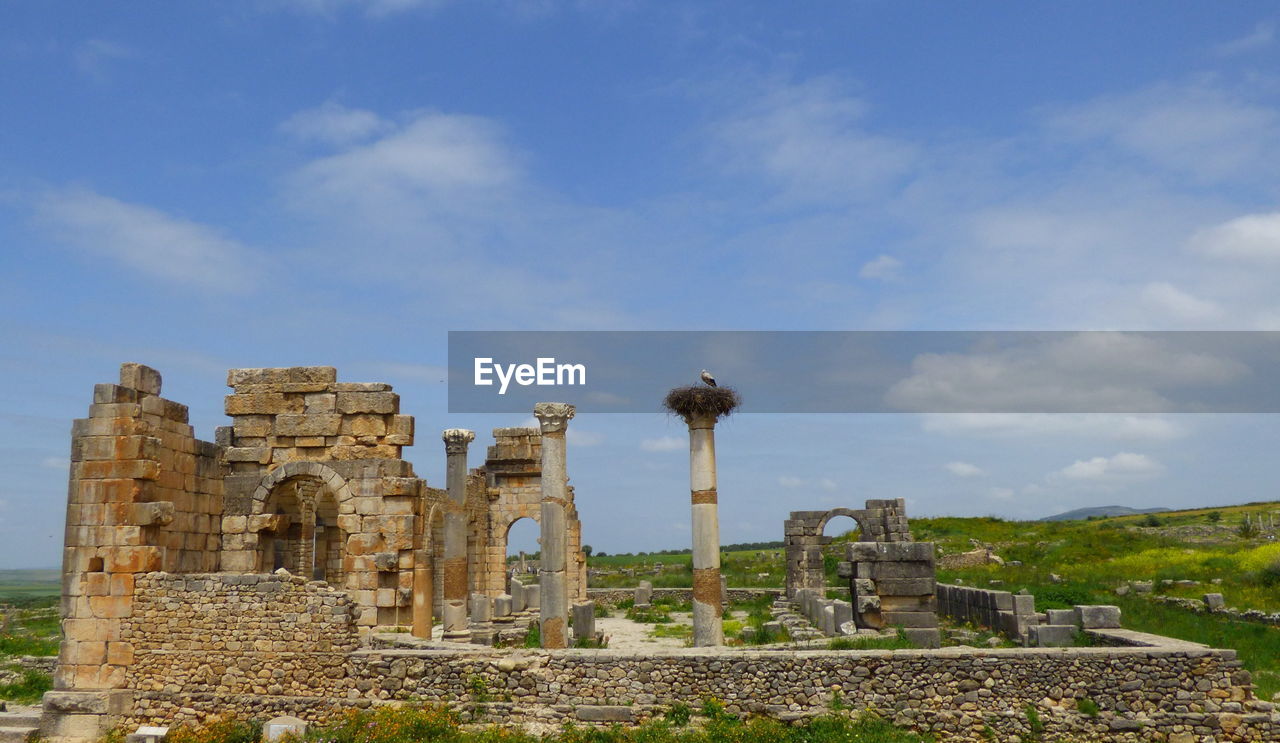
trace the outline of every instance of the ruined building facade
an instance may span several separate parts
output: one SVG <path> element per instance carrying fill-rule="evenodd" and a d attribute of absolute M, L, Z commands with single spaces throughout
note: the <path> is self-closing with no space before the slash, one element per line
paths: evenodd
<path fill-rule="evenodd" d="M 345 591 L 357 628 L 412 626 L 416 568 L 426 561 L 434 578 L 425 588 L 439 617 L 444 512 L 460 507 L 417 475 L 403 453 L 415 440 L 414 418 L 400 413 L 400 400 L 389 384 L 340 383 L 333 367 L 230 370 L 224 408 L 233 423 L 217 429 L 214 443 L 197 439 L 185 405 L 161 397 L 161 374 L 140 364 L 123 364 L 118 383 L 96 385 L 88 417 L 74 422 L 64 553 L 63 617 L 65 634 L 55 685 L 58 690 L 105 691 L 124 689 L 134 653 L 129 620 L 133 615 L 137 582 L 144 573 L 262 575 L 280 570 Z M 495 596 L 507 591 L 506 544 L 510 525 L 520 518 L 540 519 L 540 433 L 534 428 L 500 428 L 484 465 L 468 473 L 465 503 L 469 591 Z M 570 600 L 586 599 L 586 574 L 579 523 L 570 490 L 567 524 Z"/>

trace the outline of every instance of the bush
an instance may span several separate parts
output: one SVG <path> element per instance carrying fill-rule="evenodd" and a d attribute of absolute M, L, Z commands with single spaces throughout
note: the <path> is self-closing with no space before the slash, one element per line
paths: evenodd
<path fill-rule="evenodd" d="M 262 728 L 261 722 L 241 720 L 230 715 L 213 719 L 201 725 L 182 724 L 170 729 L 166 739 L 167 743 L 255 743 L 261 738 Z"/>
<path fill-rule="evenodd" d="M 310 728 L 304 738 L 309 741 L 324 741 L 328 743 L 408 743 L 420 741 L 457 741 L 463 739 L 456 714 L 444 707 L 382 706 L 367 710 L 355 710 L 346 712 L 334 723 Z M 203 739 L 177 742 L 180 743 L 251 743 L 251 741 L 216 741 Z"/>
<path fill-rule="evenodd" d="M 691 708 L 686 704 L 678 702 L 671 705 L 665 715 L 665 719 L 675 725 L 681 727 L 685 726 L 690 722 L 692 714 Z"/>

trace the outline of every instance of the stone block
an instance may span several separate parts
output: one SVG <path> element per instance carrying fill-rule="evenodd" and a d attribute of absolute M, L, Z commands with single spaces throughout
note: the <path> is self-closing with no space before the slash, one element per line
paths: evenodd
<path fill-rule="evenodd" d="M 1068 647 L 1074 644 L 1075 638 L 1078 630 L 1075 624 L 1061 625 L 1044 624 L 1046 625 L 1031 625 L 1028 629 L 1029 644 L 1036 647 Z"/>
<path fill-rule="evenodd" d="M 571 612 L 572 629 L 576 639 L 590 639 L 595 637 L 595 603 L 592 601 L 572 603 Z"/>
<path fill-rule="evenodd" d="M 1035 600 L 1033 595 L 1027 594 L 1013 594 L 1013 613 L 1021 615 L 1035 614 Z"/>
<path fill-rule="evenodd" d="M 241 387 L 239 386 L 296 383 L 315 383 L 332 384 L 336 382 L 336 371 L 334 367 L 319 366 L 315 367 L 261 368 L 232 369 L 227 372 L 227 387 Z"/>
<path fill-rule="evenodd" d="M 585 705 L 580 705 L 575 708 L 577 718 L 582 721 L 597 722 L 629 722 L 633 720 L 632 708 L 625 706 Z"/>
<path fill-rule="evenodd" d="M 941 647 L 941 633 L 939 629 L 931 628 L 912 627 L 912 628 L 902 628 L 903 636 L 916 647 L 935 649 Z"/>
<path fill-rule="evenodd" d="M 1085 629 L 1117 629 L 1121 627 L 1121 612 L 1119 607 L 1103 605 L 1079 605 L 1075 607 L 1076 617 L 1076 624 Z"/>
<path fill-rule="evenodd" d="M 119 378 L 121 387 L 130 388 L 149 395 L 160 395 L 162 387 L 162 376 L 157 370 L 141 364 L 129 362 L 121 365 Z"/>
<path fill-rule="evenodd" d="M 884 626 L 900 626 L 906 628 L 928 628 L 937 627 L 937 618 L 934 612 L 884 611 L 881 616 Z"/>
<path fill-rule="evenodd" d="M 1225 608 L 1225 600 L 1223 594 L 1219 593 L 1208 593 L 1203 596 L 1203 600 L 1208 610 L 1212 612 L 1220 611 Z"/>
<path fill-rule="evenodd" d="M 307 723 L 299 718 L 291 716 L 280 716 L 267 721 L 263 726 L 263 739 L 268 742 L 274 742 L 288 734 L 300 738 L 304 735 L 307 729 Z"/>
<path fill-rule="evenodd" d="M 231 416 L 248 415 L 274 415 L 294 413 L 299 414 L 304 412 L 304 403 L 302 397 L 297 395 L 286 395 L 282 393 L 249 393 L 225 396 L 224 409 L 226 414 Z"/>
<path fill-rule="evenodd" d="M 323 414 L 282 414 L 277 416 L 275 420 L 275 435 L 280 436 L 294 436 L 313 437 L 336 436 L 343 420 L 342 416 L 334 413 Z"/>
<path fill-rule="evenodd" d="M 526 609 L 535 611 L 540 608 L 540 587 L 537 583 L 533 585 L 525 586 L 523 590 Z"/>
<path fill-rule="evenodd" d="M 512 613 L 512 596 L 508 594 L 502 594 L 493 598 L 493 610 L 494 618 L 499 620 L 509 617 Z"/>
<path fill-rule="evenodd" d="M 639 606 L 647 606 L 651 604 L 652 592 L 652 585 L 650 581 L 640 581 L 634 593 L 634 605 Z"/>
<path fill-rule="evenodd" d="M 397 413 L 399 405 L 399 396 L 392 392 L 337 392 L 336 408 L 339 413 L 350 414 L 371 413 L 384 415 Z"/>
<path fill-rule="evenodd" d="M 145 726 L 140 726 L 136 731 L 125 736 L 126 743 L 160 743 L 166 739 L 169 731 L 169 727 Z"/>
<path fill-rule="evenodd" d="M 935 581 L 931 578 L 887 578 L 875 580 L 876 592 L 883 596 L 889 595 L 900 596 L 922 596 L 935 594 Z"/>
<path fill-rule="evenodd" d="M 1076 613 L 1074 609 L 1049 609 L 1045 611 L 1046 617 L 1046 623 L 1050 625 L 1074 625 L 1076 621 Z"/>

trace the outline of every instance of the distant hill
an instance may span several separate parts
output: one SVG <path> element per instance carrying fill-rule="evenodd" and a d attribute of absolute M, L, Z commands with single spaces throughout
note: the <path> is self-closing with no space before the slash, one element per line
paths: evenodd
<path fill-rule="evenodd" d="M 1108 517 L 1168 512 L 1172 509 L 1161 507 L 1142 509 L 1136 509 L 1124 506 L 1113 505 L 1109 506 L 1082 508 L 1042 518 L 1041 521 L 1087 520 L 1092 517 Z"/>

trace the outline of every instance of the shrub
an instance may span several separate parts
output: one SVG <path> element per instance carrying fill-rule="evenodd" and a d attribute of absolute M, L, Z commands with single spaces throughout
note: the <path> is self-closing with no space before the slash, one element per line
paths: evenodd
<path fill-rule="evenodd" d="M 212 719 L 200 725 L 181 724 L 171 729 L 166 738 L 167 743 L 255 743 L 261 738 L 262 728 L 261 722 L 242 720 L 229 715 Z"/>
<path fill-rule="evenodd" d="M 328 743 L 407 743 L 411 741 L 454 741 L 462 739 L 457 715 L 444 707 L 380 706 L 369 710 L 347 711 L 331 724 L 309 728 L 305 738 L 309 741 L 324 741 Z M 216 741 L 206 738 L 181 741 L 177 743 L 250 743 L 257 739 Z"/>
<path fill-rule="evenodd" d="M 1076 699 L 1076 707 L 1079 712 L 1089 717 L 1097 717 L 1100 711 L 1096 702 L 1089 698 L 1085 697 L 1081 697 Z"/>
<path fill-rule="evenodd" d="M 690 722 L 692 714 L 692 709 L 686 704 L 678 702 L 672 704 L 665 714 L 665 719 L 675 725 L 681 727 L 685 726 Z"/>

